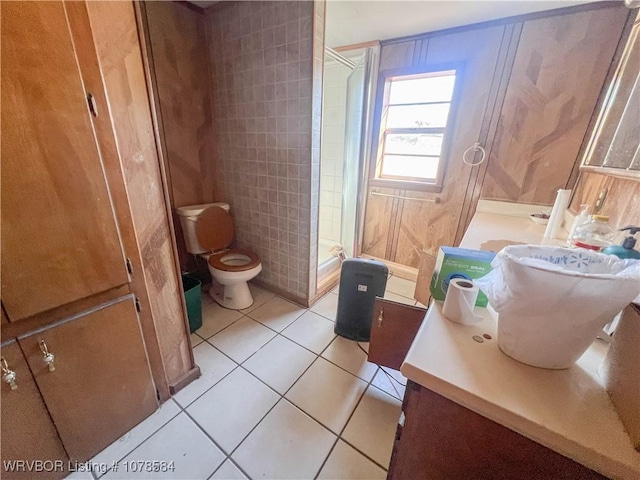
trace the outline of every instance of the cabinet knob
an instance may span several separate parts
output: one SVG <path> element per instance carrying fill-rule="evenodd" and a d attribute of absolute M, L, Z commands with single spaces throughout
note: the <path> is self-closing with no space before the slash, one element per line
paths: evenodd
<path fill-rule="evenodd" d="M 43 354 L 43 360 L 47 365 L 50 372 L 55 371 L 55 367 L 54 362 L 55 358 L 54 354 L 50 353 L 47 346 L 46 342 L 44 340 L 40 340 L 39 343 L 41 351 Z"/>
<path fill-rule="evenodd" d="M 17 376 L 15 372 L 9 368 L 8 364 L 5 358 L 3 357 L 1 358 L 2 380 L 10 385 L 11 390 L 17 390 L 17 385 L 15 381 Z"/>
<path fill-rule="evenodd" d="M 383 313 L 384 309 L 382 308 L 381 307 L 378 317 L 378 327 L 381 327 L 383 320 Z"/>

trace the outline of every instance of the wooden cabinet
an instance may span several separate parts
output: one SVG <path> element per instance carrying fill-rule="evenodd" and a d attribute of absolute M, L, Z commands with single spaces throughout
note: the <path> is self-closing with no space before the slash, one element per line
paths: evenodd
<path fill-rule="evenodd" d="M 60 439 L 20 348 L 16 342 L 11 342 L 1 348 L 2 359 L 6 362 L 6 368 L 16 373 L 15 383 L 17 388 L 12 390 L 9 384 L 3 381 L 0 387 L 2 408 L 1 413 L 2 460 L 3 464 L 1 477 L 6 479 L 61 478 L 66 475 L 68 458 Z M 57 471 L 45 471 L 37 472 L 32 469 L 22 468 L 26 471 L 17 471 L 19 465 L 15 463 L 13 469 L 3 462 L 48 460 L 61 462 L 61 468 Z"/>
<path fill-rule="evenodd" d="M 2 223 L 2 299 L 10 321 L 19 320 L 127 283 L 129 279 L 119 234 L 87 103 L 89 93 L 84 90 L 62 2 L 2 2 L 2 135 L 1 219 Z"/>
<path fill-rule="evenodd" d="M 398 303 L 380 298 L 376 298 L 374 308 L 368 357 L 370 362 L 398 370 L 404 360 L 422 322 L 426 314 L 426 309 Z"/>
<path fill-rule="evenodd" d="M 106 305 L 53 325 L 49 328 L 19 338 L 19 342 L 68 454 L 72 460 L 85 461 L 119 437 L 153 412 L 158 406 L 155 389 L 151 376 L 142 339 L 133 297 L 128 296 Z M 54 371 L 50 370 L 43 357 L 47 350 L 54 355 Z"/>
<path fill-rule="evenodd" d="M 601 475 L 576 462 L 421 386 L 408 381 L 403 402 L 404 424 L 398 426 L 388 476 L 388 480 L 421 478 L 430 479 L 459 479 L 466 478 L 494 480 L 499 479 L 521 480 L 574 479 L 604 479 Z"/>
<path fill-rule="evenodd" d="M 595 169 L 587 168 L 587 170 L 621 176 L 640 178 L 640 15 L 637 14 L 628 38 L 623 47 L 615 72 L 607 89 L 603 104 L 598 116 L 589 144 L 584 156 L 583 167 L 598 167 Z"/>
<path fill-rule="evenodd" d="M 86 461 L 152 413 L 159 405 L 147 351 L 155 354 L 156 379 L 168 389 L 161 358 L 158 354 L 158 338 L 146 290 L 148 282 L 162 283 L 157 277 L 149 278 L 140 270 L 140 251 L 122 166 L 118 159 L 110 109 L 102 79 L 104 63 L 97 62 L 92 27 L 83 2 L 1 2 L 2 160 L 1 194 L 2 324 L 3 356 L 18 375 L 18 390 L 11 391 L 7 384 L 2 384 L 2 460 L 55 459 Z M 145 248 L 153 260 L 169 237 L 159 219 L 168 213 L 161 208 L 151 209 L 149 197 L 143 201 L 159 230 Z M 148 111 L 137 108 L 133 115 L 151 123 Z M 180 288 L 167 289 L 165 299 L 180 298 Z M 136 150 L 133 161 L 140 165 L 150 159 Z M 154 148 L 151 127 L 144 129 L 149 145 Z M 162 260 L 156 261 L 154 273 L 162 277 Z M 138 311 L 147 319 L 144 338 Z M 44 361 L 47 353 L 53 354 L 53 369 Z M 127 79 L 126 72 L 110 65 L 111 70 Z M 139 145 L 133 140 L 126 144 L 133 150 Z M 154 191 L 161 188 L 150 179 Z M 176 335 L 174 343 L 184 340 Z"/>
<path fill-rule="evenodd" d="M 492 480 L 497 479 L 523 480 L 570 479 L 603 479 L 601 475 L 574 461 L 413 382 L 408 379 L 403 402 L 403 414 L 398 425 L 387 480 L 419 479 L 458 479 L 467 478 Z M 379 365 L 399 369 L 426 314 L 425 309 L 396 303 L 378 298 L 375 304 L 369 349 L 368 361 Z"/>

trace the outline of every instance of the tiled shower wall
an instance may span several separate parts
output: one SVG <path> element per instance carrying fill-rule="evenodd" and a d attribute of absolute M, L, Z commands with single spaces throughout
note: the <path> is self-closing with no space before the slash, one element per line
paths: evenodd
<path fill-rule="evenodd" d="M 312 207 L 314 201 L 317 209 L 317 176 L 314 181 L 313 170 L 318 168 L 313 159 L 316 148 L 319 158 L 319 128 L 316 136 L 313 117 L 314 93 L 314 3 L 306 1 L 278 2 L 224 2 L 208 10 L 207 20 L 213 94 L 215 143 L 217 150 L 217 172 L 221 200 L 230 203 L 236 226 L 236 238 L 239 246 L 253 250 L 260 256 L 263 266 L 259 281 L 302 302 L 306 302 L 315 276 L 309 269 L 318 229 L 314 225 Z"/>
<path fill-rule="evenodd" d="M 340 244 L 340 236 L 342 201 L 342 180 L 346 110 L 347 77 L 351 72 L 349 68 L 333 60 L 329 60 L 325 63 L 324 80 L 322 149 L 321 158 L 320 183 L 320 210 L 319 237 L 335 244 Z"/>

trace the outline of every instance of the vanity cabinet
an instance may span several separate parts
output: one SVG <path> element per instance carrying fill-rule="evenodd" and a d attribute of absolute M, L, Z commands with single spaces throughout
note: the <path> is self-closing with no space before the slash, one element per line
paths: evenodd
<path fill-rule="evenodd" d="M 76 461 L 86 461 L 152 413 L 158 406 L 155 389 L 151 376 L 141 335 L 133 297 L 129 295 L 85 313 L 57 323 L 48 328 L 20 337 L 19 341 L 35 380 L 70 458 Z M 52 371 L 44 358 L 47 352 L 54 355 Z"/>
<path fill-rule="evenodd" d="M 571 479 L 591 480 L 607 478 L 578 463 L 423 387 L 408 380 L 402 407 L 404 422 L 398 426 L 387 479 L 394 480 L 421 478 L 446 479 L 468 478 L 493 480 L 498 479 L 522 480 Z"/>
<path fill-rule="evenodd" d="M 13 371 L 16 375 L 15 384 L 17 388 L 13 391 L 9 384 L 4 382 L 0 385 L 1 419 L 2 461 L 22 460 L 27 462 L 39 460 L 61 461 L 63 468 L 59 471 L 43 471 L 38 473 L 33 471 L 11 472 L 5 467 L 2 471 L 2 479 L 25 479 L 40 478 L 44 479 L 61 478 L 66 475 L 68 458 L 64 448 L 27 363 L 17 342 L 12 342 L 2 347 L 1 353 L 5 369 Z"/>
<path fill-rule="evenodd" d="M 601 479 L 606 478 L 582 465 L 432 391 L 408 380 L 402 407 L 402 414 L 397 429 L 387 480 L 398 480 L 419 478 L 450 479 L 468 478 L 493 480 L 499 478 L 531 480 L 536 479 Z M 400 368 L 426 314 L 425 309 L 377 298 L 375 303 L 368 360 L 373 363 L 396 369 Z"/>
<path fill-rule="evenodd" d="M 583 159 L 583 169 L 599 173 L 636 178 L 640 178 L 640 14 L 637 14 L 626 42 L 623 47 L 613 78 L 607 88 L 602 107 L 597 117 L 593 132 Z"/>

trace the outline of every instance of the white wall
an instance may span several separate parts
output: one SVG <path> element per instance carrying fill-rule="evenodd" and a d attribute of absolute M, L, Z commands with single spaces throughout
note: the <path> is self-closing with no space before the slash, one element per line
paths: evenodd
<path fill-rule="evenodd" d="M 347 78 L 352 70 L 332 60 L 327 59 L 324 72 L 322 127 L 320 174 L 320 199 L 319 238 L 340 244 L 340 232 L 342 193 L 342 174 L 343 164 L 346 106 L 346 94 Z"/>

